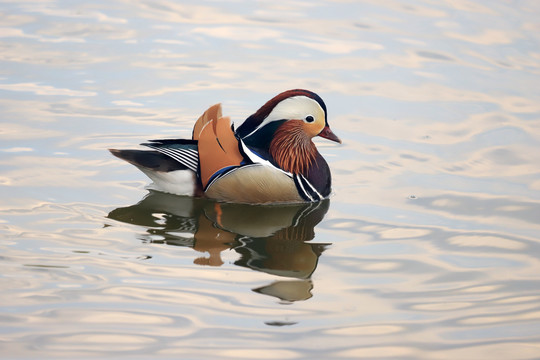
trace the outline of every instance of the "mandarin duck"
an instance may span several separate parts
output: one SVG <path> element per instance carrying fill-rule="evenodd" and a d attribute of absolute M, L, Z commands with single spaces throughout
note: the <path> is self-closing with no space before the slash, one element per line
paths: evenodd
<path fill-rule="evenodd" d="M 311 139 L 318 136 L 340 143 L 340 139 L 333 133 L 328 124 L 325 103 L 318 95 L 308 90 L 295 89 L 286 91 L 274 97 L 248 118 L 236 129 L 231 124 L 229 117 L 223 117 L 220 103 L 210 107 L 195 123 L 191 139 L 176 139 L 154 140 L 141 144 L 153 150 L 124 150 L 110 149 L 112 154 L 136 166 L 153 180 L 153 189 L 178 195 L 203 196 L 220 201 L 243 203 L 271 203 L 314 202 L 328 198 L 331 192 L 331 176 L 329 167 Z"/>

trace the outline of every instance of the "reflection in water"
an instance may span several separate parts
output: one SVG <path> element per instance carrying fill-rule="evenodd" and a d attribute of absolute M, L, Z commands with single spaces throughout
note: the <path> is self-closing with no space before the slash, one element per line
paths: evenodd
<path fill-rule="evenodd" d="M 503 1 L 460 0 L 444 1 L 321 1 L 317 2 L 136 0 L 48 1 L 2 1 L 0 13 L 0 293 L 0 356 L 16 359 L 118 358 L 127 356 L 156 359 L 251 359 L 260 358 L 375 359 L 538 359 L 540 339 L 540 111 L 539 0 Z M 332 207 L 312 233 L 325 208 L 303 216 L 301 208 L 279 207 L 277 214 L 260 214 L 260 210 L 152 193 L 137 206 L 113 211 L 109 217 L 132 225 L 105 218 L 112 202 L 131 205 L 148 179 L 108 156 L 105 148 L 140 143 L 149 138 L 186 137 L 201 109 L 220 101 L 237 124 L 260 102 L 289 86 L 307 88 L 324 94 L 332 124 L 344 135 L 344 145 L 338 151 L 321 143 L 321 152 L 329 161 L 335 180 Z M 191 247 L 142 246 L 135 236 L 144 241 Z M 316 261 L 326 246 L 310 242 L 333 242 L 318 266 Z"/>
<path fill-rule="evenodd" d="M 231 249 L 236 251 L 241 257 L 234 264 L 255 270 L 296 280 L 279 280 L 267 285 L 252 290 L 259 293 L 273 296 L 285 301 L 305 300 L 311 297 L 312 284 L 311 275 L 316 269 L 319 257 L 329 244 L 307 243 L 315 237 L 314 228 L 323 218 L 329 208 L 329 200 L 317 203 L 264 206 L 213 202 L 206 199 L 177 196 L 154 191 L 150 191 L 148 195 L 135 205 L 115 209 L 108 214 L 108 218 L 123 222 L 146 227 L 147 231 L 142 240 L 155 243 L 190 247 L 199 252 L 207 252 L 210 256 L 195 258 L 194 263 L 201 265 L 219 266 L 223 264 L 220 252 Z"/>

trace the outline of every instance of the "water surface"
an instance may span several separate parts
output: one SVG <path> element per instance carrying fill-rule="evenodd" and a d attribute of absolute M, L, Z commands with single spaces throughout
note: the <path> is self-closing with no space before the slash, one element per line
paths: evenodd
<path fill-rule="evenodd" d="M 124 357 L 204 359 L 389 358 L 420 359 L 534 359 L 540 357 L 540 211 L 540 5 L 534 1 L 375 1 L 257 2 L 93 1 L 0 1 L 0 267 L 0 353 L 3 358 L 117 358 Z M 151 138 L 188 137 L 194 121 L 208 106 L 221 101 L 225 112 L 238 124 L 277 92 L 298 87 L 315 91 L 325 99 L 332 128 L 344 141 L 341 146 L 319 139 L 316 143 L 333 170 L 334 194 L 329 201 L 311 205 L 269 207 L 223 204 L 148 191 L 149 181 L 137 169 L 109 155 L 107 148 L 131 148 Z"/>

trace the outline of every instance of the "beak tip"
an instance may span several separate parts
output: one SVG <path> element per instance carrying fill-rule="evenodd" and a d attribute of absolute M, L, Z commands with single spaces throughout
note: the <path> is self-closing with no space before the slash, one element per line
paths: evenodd
<path fill-rule="evenodd" d="M 341 144 L 342 144 L 342 140 L 336 135 L 333 132 L 328 126 L 324 126 L 326 127 L 319 133 L 319 136 L 338 143 Z"/>

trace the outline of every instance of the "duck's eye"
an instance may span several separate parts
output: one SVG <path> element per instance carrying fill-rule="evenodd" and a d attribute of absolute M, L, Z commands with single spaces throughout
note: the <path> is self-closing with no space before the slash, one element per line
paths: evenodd
<path fill-rule="evenodd" d="M 314 117 L 311 115 L 309 115 L 305 117 L 305 121 L 309 123 L 313 122 L 314 121 Z"/>

